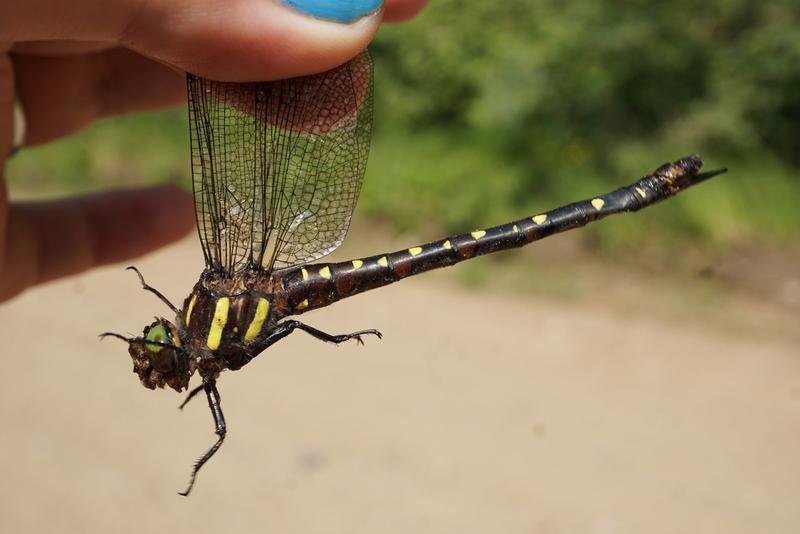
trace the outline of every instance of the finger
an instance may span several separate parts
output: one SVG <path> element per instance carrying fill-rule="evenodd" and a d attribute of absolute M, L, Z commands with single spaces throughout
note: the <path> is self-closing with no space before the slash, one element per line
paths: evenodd
<path fill-rule="evenodd" d="M 0 40 L 23 41 L 52 39 L 115 42 L 155 59 L 206 77 L 231 81 L 264 80 L 284 78 L 327 70 L 345 62 L 365 47 L 376 31 L 382 15 L 381 0 L 285 0 L 280 1 L 252 0 L 82 0 L 75 2 L 64 2 L 60 0 L 27 0 L 23 2 L 0 2 Z M 331 14 L 312 10 L 313 5 L 335 5 L 346 7 L 353 16 L 330 20 L 321 20 Z"/>
<path fill-rule="evenodd" d="M 4 300 L 35 284 L 83 271 L 94 266 L 126 260 L 159 248 L 184 236 L 192 229 L 194 220 L 191 195 L 176 186 L 160 186 L 146 189 L 107 192 L 69 200 L 12 205 L 6 227 L 2 269 L 0 279 L 0 300 Z"/>
<path fill-rule="evenodd" d="M 126 49 L 116 49 L 91 54 L 70 56 L 12 56 L 17 80 L 17 91 L 26 113 L 27 125 L 26 145 L 31 145 L 46 142 L 75 131 L 99 117 L 137 111 L 159 109 L 179 104 L 185 101 L 185 79 L 181 74 Z"/>
<path fill-rule="evenodd" d="M 12 46 L 11 51 L 16 54 L 37 55 L 65 55 L 91 53 L 118 47 L 116 43 L 52 40 L 54 41 L 36 41 L 16 43 Z"/>
<path fill-rule="evenodd" d="M 14 137 L 14 86 L 15 82 L 13 70 L 11 63 L 8 57 L 0 54 L 0 235 L 2 235 L 3 222 L 2 213 L 3 200 L 5 193 L 5 185 L 2 179 L 3 170 L 7 156 L 11 150 Z"/>
<path fill-rule="evenodd" d="M 386 0 L 384 18 L 384 22 L 400 22 L 405 21 L 417 15 L 427 4 L 429 0 Z"/>

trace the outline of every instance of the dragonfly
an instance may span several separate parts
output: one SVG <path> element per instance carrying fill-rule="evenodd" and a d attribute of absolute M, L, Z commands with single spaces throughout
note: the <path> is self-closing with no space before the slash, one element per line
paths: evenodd
<path fill-rule="evenodd" d="M 217 441 L 193 464 L 187 488 L 179 494 L 187 496 L 194 486 L 198 472 L 223 445 L 227 429 L 217 384 L 222 372 L 239 370 L 268 348 L 298 330 L 322 341 L 337 344 L 352 341 L 362 344 L 366 336 L 382 337 L 378 330 L 368 329 L 342 334 L 330 334 L 293 318 L 344 299 L 425 272 L 484 255 L 523 246 L 554 234 L 577 228 L 614 214 L 641 210 L 724 172 L 724 168 L 700 174 L 702 160 L 694 155 L 665 164 L 629 185 L 607 193 L 503 224 L 452 236 L 397 251 L 333 263 L 317 262 L 339 247 L 346 236 L 363 181 L 370 147 L 373 112 L 373 61 L 366 50 L 347 63 L 324 73 L 277 81 L 248 83 L 217 82 L 187 73 L 192 179 L 198 232 L 206 267 L 180 308 L 172 304 L 161 292 L 147 284 L 141 273 L 134 267 L 143 289 L 156 295 L 174 314 L 173 321 L 159 316 L 135 338 L 109 332 L 101 335 L 124 339 L 141 384 L 148 389 L 169 387 L 179 392 L 189 391 L 180 408 L 201 392 L 205 394 L 213 419 Z M 198 373 L 200 384 L 190 390 L 190 379 Z"/>

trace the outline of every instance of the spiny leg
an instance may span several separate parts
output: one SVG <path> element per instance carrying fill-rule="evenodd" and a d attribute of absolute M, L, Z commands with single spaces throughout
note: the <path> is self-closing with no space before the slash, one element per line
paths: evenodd
<path fill-rule="evenodd" d="M 180 403 L 179 409 L 182 410 L 188 402 L 194 398 L 199 392 L 204 390 L 204 385 L 202 384 L 193 389 L 187 396 L 181 404 Z"/>
<path fill-rule="evenodd" d="M 288 320 L 278 325 L 288 330 L 282 337 L 283 337 L 295 329 L 299 329 L 323 341 L 339 344 L 354 338 L 359 344 L 364 345 L 361 335 L 374 335 L 381 339 L 382 335 L 378 330 L 374 329 L 363 330 L 347 334 L 337 335 L 332 335 L 310 326 L 295 320 Z"/>
<path fill-rule="evenodd" d="M 134 266 L 130 266 L 125 269 L 128 270 L 133 270 L 138 276 L 144 290 L 148 291 L 154 294 L 172 310 L 176 315 L 180 315 L 180 311 L 160 292 L 146 283 L 143 276 L 139 270 Z"/>
<path fill-rule="evenodd" d="M 339 344 L 352 339 L 363 345 L 362 335 L 376 335 L 379 339 L 383 336 L 378 330 L 372 329 L 355 332 L 348 334 L 336 335 L 332 335 L 295 320 L 286 320 L 275 325 L 259 342 L 261 351 L 262 351 L 289 335 L 296 329 L 300 329 L 308 333 L 318 339 L 328 342 Z M 248 357 L 244 363 L 249 362 L 252 357 Z"/>
<path fill-rule="evenodd" d="M 215 423 L 216 433 L 218 437 L 217 441 L 197 460 L 193 467 L 189 483 L 187 489 L 183 492 L 178 493 L 183 496 L 188 496 L 194 485 L 196 478 L 198 472 L 202 467 L 217 451 L 221 447 L 226 435 L 226 426 L 224 417 L 220 405 L 220 397 L 215 384 L 215 380 L 204 378 L 202 388 L 206 393 L 210 409 Z"/>

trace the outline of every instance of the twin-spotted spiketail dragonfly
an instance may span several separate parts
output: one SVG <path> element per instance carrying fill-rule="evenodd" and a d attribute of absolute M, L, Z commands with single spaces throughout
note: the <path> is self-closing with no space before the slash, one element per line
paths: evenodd
<path fill-rule="evenodd" d="M 238 370 L 275 343 L 299 329 L 322 341 L 339 343 L 381 333 L 372 329 L 334 336 L 291 318 L 337 301 L 429 270 L 452 265 L 471 258 L 529 244 L 547 236 L 585 225 L 609 215 L 642 209 L 725 171 L 721 170 L 698 174 L 703 161 L 691 156 L 663 166 L 632 184 L 608 193 L 491 228 L 481 229 L 394 252 L 335 263 L 311 263 L 333 252 L 345 238 L 364 175 L 370 145 L 373 103 L 373 65 L 366 50 L 350 62 L 325 73 L 280 81 L 252 83 L 221 83 L 187 74 L 191 143 L 191 160 L 197 227 L 207 267 L 180 309 L 140 277 L 143 288 L 159 297 L 175 314 L 174 323 L 161 317 L 144 329 L 142 336 L 130 338 L 111 333 L 103 334 L 126 340 L 140 382 L 149 389 L 170 387 L 179 392 L 187 389 L 196 371 L 202 383 L 190 391 L 182 406 L 201 391 L 205 393 L 215 422 L 217 441 L 195 462 L 185 496 L 192 490 L 199 469 L 218 451 L 227 434 L 216 381 L 224 370 Z"/>

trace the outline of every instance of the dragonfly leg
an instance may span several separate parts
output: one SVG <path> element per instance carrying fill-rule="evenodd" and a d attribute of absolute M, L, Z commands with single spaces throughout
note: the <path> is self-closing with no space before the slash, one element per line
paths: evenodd
<path fill-rule="evenodd" d="M 295 320 L 288 320 L 279 325 L 290 330 L 299 329 L 309 334 L 314 337 L 323 341 L 339 344 L 354 338 L 359 344 L 364 345 L 362 338 L 363 335 L 374 335 L 381 339 L 382 335 L 378 330 L 372 329 L 364 330 L 342 335 L 332 335 L 310 326 Z"/>
<path fill-rule="evenodd" d="M 191 400 L 200 392 L 204 390 L 204 385 L 202 384 L 193 389 L 187 396 L 181 404 L 180 403 L 179 409 L 182 410 L 185 406 Z"/>
<path fill-rule="evenodd" d="M 198 472 L 202 467 L 218 450 L 221 446 L 226 436 L 226 423 L 220 405 L 220 396 L 216 387 L 215 380 L 204 378 L 202 388 L 205 391 L 215 424 L 215 432 L 218 437 L 217 441 L 200 457 L 194 465 L 192 471 L 189 484 L 184 492 L 178 492 L 183 496 L 188 496 L 194 485 L 196 478 Z"/>
<path fill-rule="evenodd" d="M 180 311 L 160 292 L 146 283 L 143 276 L 139 270 L 134 266 L 130 266 L 125 269 L 127 270 L 131 270 L 135 272 L 138 276 L 141 283 L 143 289 L 154 294 L 172 310 L 176 315 L 180 315 Z"/>

